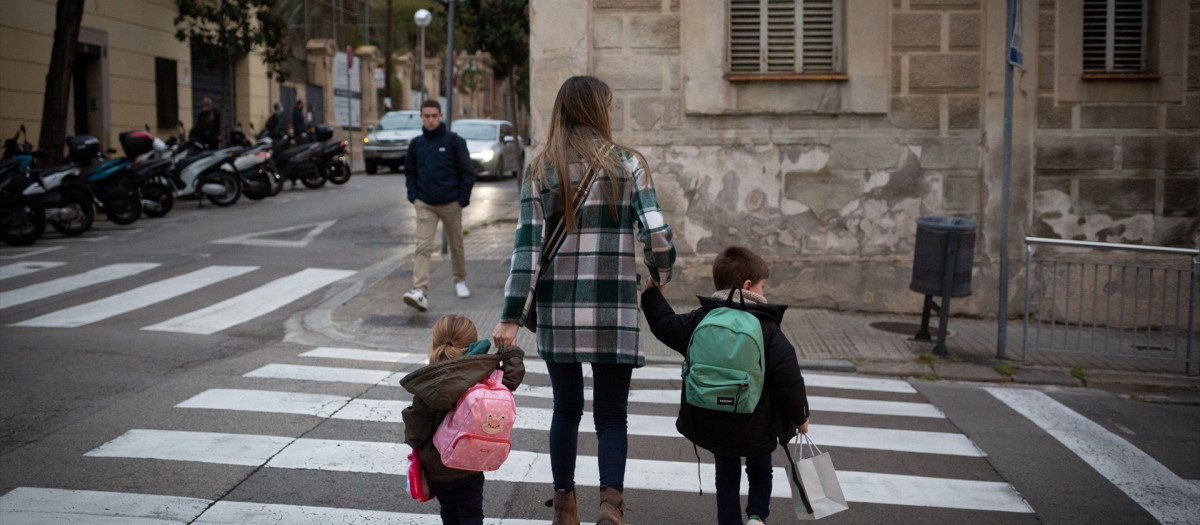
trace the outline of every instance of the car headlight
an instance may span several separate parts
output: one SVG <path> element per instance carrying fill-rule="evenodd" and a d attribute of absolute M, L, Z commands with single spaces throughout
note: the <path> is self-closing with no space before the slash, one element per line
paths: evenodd
<path fill-rule="evenodd" d="M 476 159 L 482 162 L 489 162 L 495 157 L 495 153 L 493 149 L 488 149 L 480 152 L 471 153 L 471 158 Z"/>
<path fill-rule="evenodd" d="M 370 142 L 370 138 L 368 137 L 364 137 L 363 139 L 363 143 L 365 144 L 369 144 Z"/>

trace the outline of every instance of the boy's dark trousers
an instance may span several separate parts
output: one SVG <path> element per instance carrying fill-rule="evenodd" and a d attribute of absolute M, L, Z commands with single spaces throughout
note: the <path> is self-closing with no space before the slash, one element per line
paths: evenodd
<path fill-rule="evenodd" d="M 714 454 L 715 462 L 718 525 L 740 525 L 744 523 L 740 505 L 740 486 L 742 458 L 737 456 L 726 456 Z M 754 515 L 765 521 L 768 516 L 773 476 L 771 454 L 745 458 L 745 465 L 749 486 L 746 516 Z"/>
<path fill-rule="evenodd" d="M 440 514 L 443 525 L 483 525 L 483 496 L 484 476 L 481 472 L 459 479 L 446 482 L 432 482 L 436 498 L 440 505 Z"/>

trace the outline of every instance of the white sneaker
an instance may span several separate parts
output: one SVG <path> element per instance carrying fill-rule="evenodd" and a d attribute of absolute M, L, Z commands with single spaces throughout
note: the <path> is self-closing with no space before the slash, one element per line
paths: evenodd
<path fill-rule="evenodd" d="M 746 525 L 765 525 L 765 522 L 762 521 L 756 517 L 753 517 L 748 520 Z"/>
<path fill-rule="evenodd" d="M 456 293 L 459 298 L 467 298 L 470 296 L 470 292 L 465 282 L 460 281 L 456 283 Z"/>
<path fill-rule="evenodd" d="M 411 307 L 423 312 L 427 310 L 428 306 L 426 298 L 423 292 L 418 289 L 412 289 L 403 296 L 404 303 Z"/>

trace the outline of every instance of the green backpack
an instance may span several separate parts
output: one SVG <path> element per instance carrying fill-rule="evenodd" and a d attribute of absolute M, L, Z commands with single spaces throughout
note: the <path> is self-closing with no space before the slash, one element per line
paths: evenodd
<path fill-rule="evenodd" d="M 761 323 L 754 315 L 746 311 L 727 307 L 718 307 L 707 314 L 692 334 L 688 348 L 688 356 L 683 368 L 685 399 L 691 405 L 712 410 L 737 413 L 752 413 L 761 396 L 764 381 L 765 361 L 763 337 Z"/>

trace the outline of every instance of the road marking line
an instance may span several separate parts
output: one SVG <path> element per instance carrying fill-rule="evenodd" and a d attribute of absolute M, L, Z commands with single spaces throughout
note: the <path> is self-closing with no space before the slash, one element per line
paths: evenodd
<path fill-rule="evenodd" d="M 64 523 L 85 523 L 92 525 L 177 525 L 189 523 L 202 513 L 212 502 L 208 500 L 182 497 L 128 493 L 72 490 L 44 488 L 19 487 L 0 497 L 0 515 L 5 525 Z"/>
<path fill-rule="evenodd" d="M 7 308 L 77 290 L 81 288 L 128 277 L 161 266 L 159 263 L 123 263 L 104 266 L 78 274 L 24 287 L 19 289 L 6 292 L 0 292 L 0 309 Z"/>
<path fill-rule="evenodd" d="M 65 262 L 37 261 L 26 261 L 0 266 L 0 280 L 16 277 L 32 273 L 65 265 Z"/>
<path fill-rule="evenodd" d="M 806 386 L 897 393 L 916 393 L 915 389 L 907 382 L 894 379 L 859 377 L 844 375 L 807 372 L 804 375 Z M 377 351 L 347 348 L 319 347 L 299 355 L 303 357 L 313 357 L 398 363 L 427 363 L 427 355 L 387 351 Z M 633 370 L 633 379 L 644 380 L 681 380 L 680 366 L 645 366 Z M 527 373 L 548 375 L 545 362 L 527 359 L 524 364 Z M 591 367 L 583 367 L 583 377 L 591 378 Z"/>
<path fill-rule="evenodd" d="M 1003 388 L 984 388 L 992 395 L 1018 413 L 1027 418 L 1068 448 L 1162 523 L 1200 523 L 1197 512 L 1197 504 L 1200 500 L 1200 488 L 1186 481 L 1132 444 L 1041 392 L 1029 389 Z"/>
<path fill-rule="evenodd" d="M 79 305 L 18 323 L 12 326 L 43 327 L 78 327 L 143 308 L 258 269 L 258 266 L 210 266 L 196 271 L 152 283 L 95 301 Z"/>
<path fill-rule="evenodd" d="M 180 431 L 132 429 L 117 438 L 85 454 L 89 457 L 113 457 L 154 459 L 251 466 L 260 466 L 295 439 L 291 437 Z"/>
<path fill-rule="evenodd" d="M 243 375 L 247 377 L 259 377 L 330 382 L 344 382 L 375 385 L 399 386 L 400 381 L 408 373 L 382 370 L 308 366 L 301 365 L 270 364 Z M 945 418 L 944 414 L 935 406 L 927 403 L 853 399 L 819 396 L 808 396 L 809 404 L 814 412 L 826 411 L 831 412 L 933 418 Z M 634 389 L 630 391 L 629 402 L 677 405 L 680 401 L 679 390 Z M 544 399 L 553 399 L 552 389 L 548 386 L 532 386 L 523 384 L 515 390 L 515 395 Z M 591 399 L 594 391 L 590 388 L 584 388 L 585 399 Z"/>
<path fill-rule="evenodd" d="M 411 450 L 403 443 L 330 440 L 253 435 L 145 430 L 133 430 L 85 455 L 92 456 L 140 458 L 244 465 L 260 459 L 267 467 L 381 474 L 403 476 L 406 471 L 404 459 Z M 839 480 L 849 501 L 900 505 L 1028 513 L 1033 511 L 1008 483 L 848 471 L 838 471 Z M 638 475 L 626 478 L 625 488 L 695 493 L 701 488 L 715 492 L 715 470 L 712 464 L 699 463 L 699 477 L 696 463 L 637 459 L 627 459 L 627 471 Z M 548 454 L 514 450 L 500 469 L 487 475 L 490 481 L 552 484 Z M 595 456 L 577 457 L 576 484 L 589 487 L 599 487 L 599 475 Z M 789 481 L 784 467 L 776 467 L 774 473 L 772 497 L 790 499 Z M 741 493 L 746 494 L 749 482 L 743 477 Z"/>
<path fill-rule="evenodd" d="M 215 244 L 231 244 L 255 246 L 299 248 L 304 248 L 321 233 L 337 222 L 337 219 L 323 222 L 298 225 L 282 228 L 239 235 L 210 241 Z M 301 240 L 289 240 L 264 238 L 275 234 L 298 230 L 311 229 Z"/>
<path fill-rule="evenodd" d="M 229 389 L 210 389 L 190 398 L 175 407 L 249 412 L 298 414 L 335 419 L 385 423 L 403 423 L 402 411 L 412 403 L 405 400 L 354 399 L 348 397 L 276 391 Z M 984 453 L 963 434 L 814 424 L 810 428 L 810 436 L 821 446 L 825 446 L 976 457 L 985 457 Z M 628 414 L 628 433 L 633 436 L 682 437 L 675 429 L 675 417 Z M 520 407 L 514 428 L 549 432 L 552 416 L 552 410 Z M 591 412 L 584 412 L 579 431 L 595 434 Z"/>
<path fill-rule="evenodd" d="M 17 259 L 25 257 L 29 257 L 62 249 L 62 246 L 51 246 L 47 247 L 34 249 L 17 250 L 12 255 L 0 255 L 0 259 Z"/>
<path fill-rule="evenodd" d="M 202 309 L 156 324 L 141 328 L 145 330 L 187 333 L 207 335 L 238 325 L 273 311 L 301 298 L 331 283 L 353 275 L 355 271 L 309 268 L 278 279 L 240 295 Z"/>
<path fill-rule="evenodd" d="M 441 525 L 441 517 L 435 514 L 420 514 L 356 509 L 210 500 L 170 496 L 144 494 L 19 487 L 0 497 L 0 515 L 4 516 L 4 525 L 17 525 L 55 523 L 86 523 L 91 525 L 182 525 L 190 523 L 200 525 L 324 525 L 332 523 L 343 525 L 370 525 L 384 523 L 415 525 Z M 485 525 L 550 525 L 551 521 L 501 518 L 484 518 Z"/>
<path fill-rule="evenodd" d="M 427 363 L 428 355 L 398 352 L 366 350 L 352 348 L 318 347 L 298 355 L 302 357 L 309 357 L 365 361 L 395 363 Z"/>
<path fill-rule="evenodd" d="M 392 379 L 395 373 L 385 370 L 307 366 L 303 365 L 277 364 L 269 364 L 242 375 L 244 377 L 282 379 L 327 382 L 340 382 L 371 385 L 388 384 L 399 385 L 399 378 Z"/>

